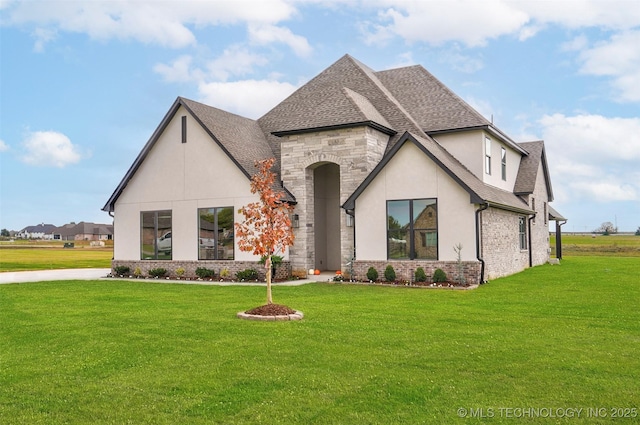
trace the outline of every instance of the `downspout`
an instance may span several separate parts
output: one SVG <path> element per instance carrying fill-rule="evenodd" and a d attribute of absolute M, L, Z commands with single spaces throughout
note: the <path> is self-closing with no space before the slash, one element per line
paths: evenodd
<path fill-rule="evenodd" d="M 535 219 L 536 215 L 535 212 L 533 215 L 529 216 L 528 221 L 528 241 L 529 261 L 529 268 L 533 267 L 532 242 L 532 237 L 531 239 L 532 232 L 531 227 L 531 222 Z"/>
<path fill-rule="evenodd" d="M 480 237 L 481 239 L 480 230 L 480 213 L 485 210 L 489 208 L 489 203 L 484 203 L 486 204 L 482 204 L 480 208 L 476 210 L 475 218 L 476 232 L 476 255 L 477 259 L 481 264 L 481 268 L 480 275 L 479 284 L 484 284 L 485 263 L 481 255 L 481 248 Z"/>
<path fill-rule="evenodd" d="M 565 224 L 566 224 L 567 220 L 565 220 L 561 223 L 560 221 L 556 221 L 556 258 L 558 259 L 562 259 L 562 246 L 561 237 L 562 233 L 561 226 Z"/>

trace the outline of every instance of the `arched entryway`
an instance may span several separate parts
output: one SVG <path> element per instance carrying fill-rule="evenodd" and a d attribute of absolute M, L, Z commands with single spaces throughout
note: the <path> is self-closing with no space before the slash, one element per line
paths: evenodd
<path fill-rule="evenodd" d="M 326 163 L 318 165 L 313 171 L 314 191 L 314 236 L 315 268 L 322 270 L 341 270 L 341 233 L 340 214 L 341 210 L 340 201 L 340 167 L 334 163 Z"/>

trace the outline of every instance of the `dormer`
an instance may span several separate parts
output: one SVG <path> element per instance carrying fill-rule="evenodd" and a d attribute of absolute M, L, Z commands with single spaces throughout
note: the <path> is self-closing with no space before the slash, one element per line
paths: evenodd
<path fill-rule="evenodd" d="M 498 188 L 512 192 L 513 191 L 522 157 L 527 155 L 526 151 L 493 126 L 482 126 L 478 127 L 430 132 L 428 134 L 432 137 L 446 149 L 478 178 L 485 183 Z"/>

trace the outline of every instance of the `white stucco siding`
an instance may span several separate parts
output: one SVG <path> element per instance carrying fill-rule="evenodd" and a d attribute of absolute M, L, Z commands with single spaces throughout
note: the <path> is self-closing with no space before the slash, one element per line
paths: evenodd
<path fill-rule="evenodd" d="M 460 132 L 435 135 L 434 139 L 439 143 L 475 175 L 480 179 L 483 179 L 484 167 L 484 150 L 483 146 L 485 133 L 480 130 L 475 131 L 464 131 Z"/>
<path fill-rule="evenodd" d="M 437 135 L 433 137 L 483 182 L 507 191 L 513 191 L 520 164 L 521 154 L 503 142 L 498 138 L 482 130 L 467 131 Z M 491 174 L 485 173 L 485 136 L 491 140 Z M 502 148 L 506 149 L 506 180 L 502 180 Z"/>
<path fill-rule="evenodd" d="M 233 207 L 236 221 L 242 218 L 237 211 L 241 206 L 257 200 L 257 196 L 250 193 L 250 181 L 185 109 L 180 108 L 127 185 L 115 205 L 114 236 L 115 241 L 114 256 L 115 260 L 140 260 L 140 212 L 145 211 L 172 210 L 172 260 L 198 260 L 198 208 Z M 236 239 L 235 260 L 254 260 L 254 256 L 238 249 Z M 187 114 L 187 143 L 181 143 L 181 118 Z"/>
<path fill-rule="evenodd" d="M 475 260 L 475 226 L 474 205 L 470 203 L 469 194 L 462 188 L 442 169 L 412 143 L 406 143 L 369 185 L 356 201 L 356 247 L 358 260 L 387 260 L 386 227 L 387 223 L 386 200 L 431 198 L 438 198 L 438 241 L 439 261 L 451 261 L 457 259 L 453 247 L 460 242 L 463 246 L 462 259 L 466 261 Z"/>

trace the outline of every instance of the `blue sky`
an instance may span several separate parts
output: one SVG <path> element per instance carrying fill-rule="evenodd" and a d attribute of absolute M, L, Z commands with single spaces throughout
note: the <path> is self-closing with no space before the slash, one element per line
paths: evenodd
<path fill-rule="evenodd" d="M 552 205 L 569 219 L 565 231 L 591 231 L 608 220 L 626 232 L 640 227 L 640 8 L 636 0 L 480 1 L 339 0 L 121 1 L 0 1 L 0 228 L 15 230 L 43 222 L 60 226 L 71 221 L 112 222 L 102 207 L 178 95 L 256 119 L 347 52 L 376 71 L 419 63 L 518 142 L 545 139 L 555 198 Z"/>

